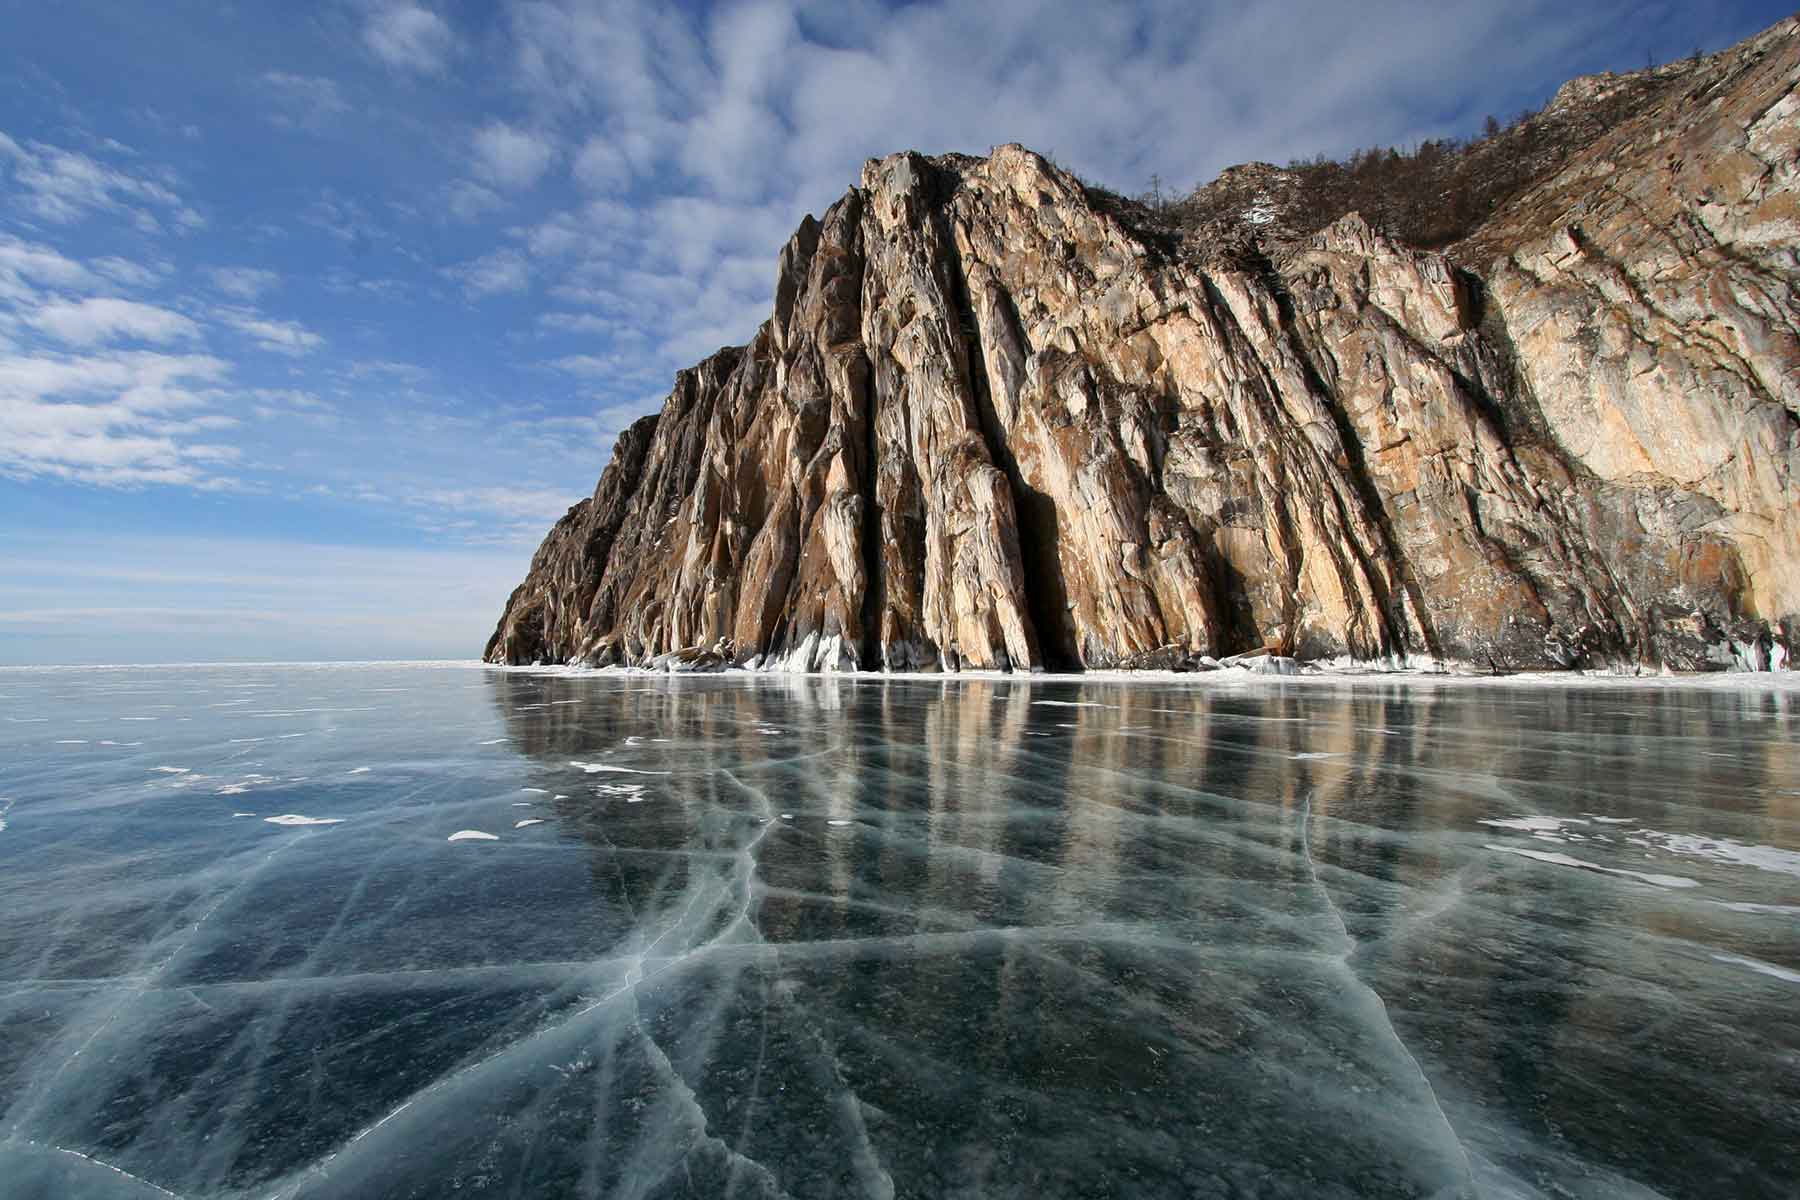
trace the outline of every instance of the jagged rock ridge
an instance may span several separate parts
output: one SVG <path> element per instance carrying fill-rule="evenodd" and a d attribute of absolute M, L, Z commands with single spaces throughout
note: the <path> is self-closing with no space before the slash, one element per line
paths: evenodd
<path fill-rule="evenodd" d="M 1406 248 L 1350 213 L 1307 239 L 1239 238 L 1228 257 L 1171 255 L 1146 243 L 1067 173 L 1017 145 L 981 158 L 900 154 L 866 164 L 859 185 L 797 231 L 780 256 L 772 315 L 752 340 L 681 373 L 663 410 L 626 431 L 595 492 L 555 525 L 508 604 L 485 655 L 493 662 L 745 662 L 797 669 L 1059 668 L 1172 664 L 1266 645 L 1288 655 L 1452 661 L 1513 669 L 1624 661 L 1687 669 L 1781 665 L 1800 632 L 1800 205 L 1800 25 L 1793 20 L 1705 61 L 1440 254 Z"/>

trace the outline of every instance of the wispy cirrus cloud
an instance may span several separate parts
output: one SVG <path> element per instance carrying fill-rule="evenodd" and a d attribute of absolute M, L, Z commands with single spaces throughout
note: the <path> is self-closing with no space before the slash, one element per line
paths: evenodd
<path fill-rule="evenodd" d="M 532 271 L 529 260 L 519 251 L 507 248 L 494 251 L 478 258 L 443 269 L 442 274 L 460 284 L 466 296 L 473 300 L 490 296 L 524 291 L 529 285 Z"/>
<path fill-rule="evenodd" d="M 208 390 L 229 375 L 230 364 L 214 356 L 143 351 L 110 351 L 86 355 L 0 354 L 0 474 L 16 478 L 47 477 L 112 487 L 170 484 L 207 489 L 234 487 L 238 482 L 220 469 L 240 457 L 238 449 L 210 437 L 235 423 L 229 415 L 212 411 Z"/>
<path fill-rule="evenodd" d="M 269 119 L 279 126 L 316 131 L 321 130 L 351 110 L 338 82 L 331 78 L 271 70 L 260 76 L 260 83 L 270 102 Z"/>
<path fill-rule="evenodd" d="M 24 317 L 26 323 L 66 344 L 86 346 L 126 339 L 161 344 L 179 340 L 194 340 L 200 337 L 200 326 L 189 317 L 165 308 L 115 297 L 92 297 L 73 301 L 57 300 L 37 306 Z"/>
<path fill-rule="evenodd" d="M 204 275 L 214 289 L 227 295 L 246 301 L 256 301 L 262 294 L 278 287 L 282 279 L 277 272 L 265 269 L 245 267 L 212 267 L 205 270 Z"/>
<path fill-rule="evenodd" d="M 363 28 L 363 43 L 376 57 L 389 66 L 400 70 L 429 75 L 443 73 L 456 47 L 457 39 L 449 24 L 438 14 L 420 5 L 408 3 L 380 3 L 370 11 Z"/>
<path fill-rule="evenodd" d="M 324 339 L 298 322 L 271 318 L 251 308 L 223 307 L 215 310 L 216 319 L 226 327 L 250 339 L 262 349 L 285 355 L 296 356 L 307 354 L 324 344 Z"/>
<path fill-rule="evenodd" d="M 166 181 L 116 168 L 79 152 L 41 142 L 16 140 L 0 131 L 0 175 L 9 175 L 15 192 L 14 203 L 33 216 L 55 224 L 67 224 L 97 211 L 123 211 L 140 231 L 158 233 L 171 226 L 182 232 L 203 228 L 206 223 L 201 214 L 186 204 Z"/>
<path fill-rule="evenodd" d="M 472 139 L 474 170 L 492 184 L 511 191 L 529 188 L 541 178 L 556 156 L 555 142 L 544 134 L 493 120 L 476 130 Z"/>

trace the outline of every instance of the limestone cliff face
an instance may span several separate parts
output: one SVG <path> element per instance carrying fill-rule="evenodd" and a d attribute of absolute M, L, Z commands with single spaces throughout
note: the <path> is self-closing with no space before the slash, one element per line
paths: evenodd
<path fill-rule="evenodd" d="M 1095 203 L 1079 181 L 1022 147 L 1000 147 L 987 158 L 902 154 L 866 164 L 861 180 L 818 221 L 807 218 L 780 256 L 772 315 L 752 341 L 681 373 L 663 411 L 626 432 L 596 491 L 553 528 L 486 650 L 490 662 L 648 663 L 663 656 L 813 669 L 1057 668 L 1161 664 L 1267 646 L 1304 657 L 1413 658 L 1521 668 L 1627 661 L 1683 669 L 1782 663 L 1800 629 L 1800 31 L 1793 21 L 1691 69 L 1655 103 L 1586 147 L 1443 254 L 1412 251 L 1350 214 L 1305 239 L 1265 238 L 1213 259 L 1163 255 Z"/>

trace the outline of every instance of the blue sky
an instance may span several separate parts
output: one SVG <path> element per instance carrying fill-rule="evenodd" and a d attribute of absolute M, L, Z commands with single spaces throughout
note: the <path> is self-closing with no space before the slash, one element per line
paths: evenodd
<path fill-rule="evenodd" d="M 821 211 L 853 181 L 863 158 L 905 148 L 977 152 L 1019 140 L 1120 191 L 1196 184 L 1228 165 L 1473 132 L 1485 117 L 1540 104 L 1565 77 L 1725 46 L 1787 14 L 1767 3 L 1323 2 L 1100 5 L 1062 0 L 977 5 L 777 2 L 712 6 L 344 0 L 289 4 L 0 1 L 0 663 L 475 656 L 548 524 L 591 489 L 619 428 L 660 405 L 675 369 L 749 337 L 768 310 L 775 253 L 804 213 Z"/>

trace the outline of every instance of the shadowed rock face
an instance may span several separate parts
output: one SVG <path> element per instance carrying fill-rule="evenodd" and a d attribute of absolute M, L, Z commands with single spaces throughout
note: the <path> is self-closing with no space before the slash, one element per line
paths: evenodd
<path fill-rule="evenodd" d="M 626 431 L 596 490 L 551 530 L 485 652 L 493 662 L 752 662 L 801 670 L 1128 666 L 1270 646 L 1287 655 L 1427 658 L 1519 669 L 1630 661 L 1687 669 L 1783 662 L 1800 631 L 1800 26 L 1791 21 L 1690 69 L 1685 84 L 1577 154 L 1443 255 L 1398 246 L 1352 213 L 1305 240 L 1265 239 L 1218 267 L 1166 260 L 1092 203 L 1079 181 L 1020 146 L 980 158 L 902 154 L 866 164 L 858 186 L 797 232 L 781 254 L 772 315 L 752 341 L 681 373 L 663 411 Z"/>

